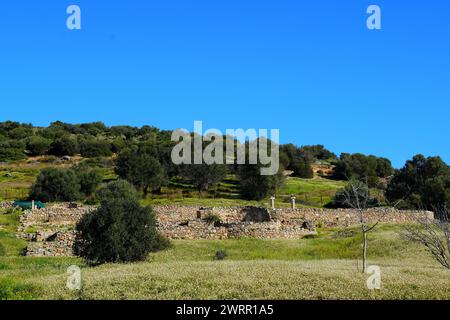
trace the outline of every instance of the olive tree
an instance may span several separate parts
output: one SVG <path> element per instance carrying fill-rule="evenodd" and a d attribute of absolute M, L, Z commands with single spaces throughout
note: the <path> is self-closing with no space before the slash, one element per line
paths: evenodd
<path fill-rule="evenodd" d="M 81 195 L 80 190 L 80 186 L 78 178 L 74 170 L 53 168 L 48 168 L 42 170 L 34 183 L 29 198 L 45 202 L 52 201 L 74 201 L 79 199 Z"/>
<path fill-rule="evenodd" d="M 214 186 L 225 178 L 227 173 L 227 169 L 226 165 L 217 164 L 213 164 L 209 165 L 204 163 L 200 164 L 193 164 L 184 166 L 183 171 L 182 169 L 183 176 L 191 180 L 194 186 L 200 193 L 209 189 Z"/>
<path fill-rule="evenodd" d="M 90 262 L 97 264 L 111 262 L 129 262 L 143 260 L 151 252 L 161 250 L 169 246 L 169 241 L 160 234 L 156 227 L 156 219 L 153 210 L 149 207 L 144 207 L 139 204 L 139 197 L 135 189 L 127 181 L 119 180 L 109 184 L 97 193 L 100 200 L 100 208 L 84 216 L 78 223 L 76 227 L 77 234 L 74 245 L 74 253 L 86 259 Z"/>
<path fill-rule="evenodd" d="M 144 197 L 147 197 L 149 191 L 158 191 L 163 185 L 167 183 L 167 178 L 165 170 L 156 157 L 142 149 L 133 150 L 127 149 L 120 153 L 116 161 L 116 166 L 115 170 L 119 177 L 130 182 L 132 184 L 143 191 Z"/>

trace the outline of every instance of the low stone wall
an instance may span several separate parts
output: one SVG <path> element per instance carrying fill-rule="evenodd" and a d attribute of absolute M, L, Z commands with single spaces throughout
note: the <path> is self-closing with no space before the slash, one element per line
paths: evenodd
<path fill-rule="evenodd" d="M 13 203 L 15 202 L 12 201 L 7 201 L 3 202 L 0 202 L 0 209 L 9 209 L 13 207 Z M 1 211 L 0 213 L 2 213 Z"/>
<path fill-rule="evenodd" d="M 221 221 L 225 223 L 239 223 L 243 221 L 256 222 L 281 221 L 283 225 L 295 225 L 301 222 L 308 221 L 320 227 L 347 227 L 359 224 L 360 219 L 358 210 L 348 209 L 320 209 L 312 208 L 267 210 L 266 208 L 250 207 L 226 207 L 204 208 L 197 206 L 185 206 L 168 205 L 164 206 L 155 206 L 154 210 L 161 225 L 174 225 L 178 223 L 206 217 L 209 215 L 215 215 L 221 218 Z M 368 222 L 374 222 L 380 220 L 385 223 L 411 223 L 417 221 L 418 218 L 423 217 L 433 218 L 434 213 L 426 211 L 398 210 L 390 208 L 372 208 L 364 211 L 363 215 Z"/>
<path fill-rule="evenodd" d="M 27 256 L 40 256 L 38 257 L 46 256 L 50 256 L 54 257 L 59 256 L 73 256 L 73 251 L 72 249 L 75 238 L 75 231 L 69 231 L 67 232 L 63 232 L 61 233 L 57 232 L 53 234 L 50 242 L 48 237 L 47 239 L 42 241 L 30 242 L 27 247 L 26 252 Z"/>
<path fill-rule="evenodd" d="M 360 224 L 360 214 L 357 210 L 347 209 L 324 209 L 306 208 L 308 209 L 284 210 L 277 210 L 275 214 L 276 218 L 281 220 L 300 219 L 311 221 L 317 226 L 324 227 L 348 227 Z M 391 208 L 374 208 L 363 211 L 363 215 L 365 220 L 369 223 L 373 223 L 379 221 L 383 223 L 414 223 L 420 218 L 425 218 L 434 219 L 434 213 L 427 211 L 399 210 Z"/>
<path fill-rule="evenodd" d="M 70 204 L 63 203 L 61 204 L 54 204 L 42 209 L 38 209 L 27 211 L 21 216 L 21 226 L 25 228 L 32 226 L 40 225 L 44 224 L 48 226 L 55 226 L 74 225 L 86 214 L 96 209 L 96 206 L 89 206 L 83 205 L 76 208 L 70 207 Z"/>
<path fill-rule="evenodd" d="M 188 206 L 167 205 L 153 207 L 157 218 L 157 228 L 162 234 L 171 239 L 220 239 L 248 237 L 266 239 L 296 239 L 315 233 L 315 227 L 348 227 L 359 224 L 359 211 L 343 209 L 334 210 L 322 209 L 286 209 L 270 210 L 260 207 L 227 207 L 205 208 L 198 206 Z M 64 204 L 51 205 L 44 209 L 28 211 L 21 216 L 21 223 L 18 230 L 17 236 L 31 242 L 27 249 L 27 255 L 34 256 L 63 256 L 72 254 L 72 247 L 75 234 L 74 227 L 79 219 L 96 208 L 95 206 L 80 206 L 73 208 Z M 401 223 L 414 222 L 420 217 L 433 217 L 433 212 L 415 211 L 403 211 L 382 208 L 368 210 L 363 213 L 368 222 L 374 222 L 380 220 L 389 223 Z"/>

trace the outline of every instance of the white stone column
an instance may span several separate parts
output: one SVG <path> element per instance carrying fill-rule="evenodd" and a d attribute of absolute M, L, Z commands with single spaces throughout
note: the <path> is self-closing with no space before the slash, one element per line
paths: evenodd
<path fill-rule="evenodd" d="M 272 210 L 275 210 L 275 198 L 273 195 L 270 199 L 270 206 Z"/>
<path fill-rule="evenodd" d="M 296 208 L 296 198 L 295 196 L 291 196 L 291 207 L 294 211 Z"/>

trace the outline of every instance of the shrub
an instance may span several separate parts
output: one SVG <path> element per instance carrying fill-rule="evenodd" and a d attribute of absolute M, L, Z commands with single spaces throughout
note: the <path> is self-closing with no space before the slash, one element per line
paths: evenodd
<path fill-rule="evenodd" d="M 221 218 L 220 216 L 216 214 L 211 213 L 209 214 L 205 217 L 205 219 L 206 221 L 211 224 L 214 223 L 220 223 L 222 219 Z"/>
<path fill-rule="evenodd" d="M 228 255 L 226 251 L 224 250 L 220 250 L 215 253 L 214 261 L 215 260 L 225 260 L 225 259 Z"/>
<path fill-rule="evenodd" d="M 315 159 L 322 160 L 330 160 L 337 159 L 336 155 L 332 152 L 327 149 L 322 145 L 313 145 L 309 146 L 303 146 L 301 149 L 302 151 L 311 153 L 311 154 Z"/>
<path fill-rule="evenodd" d="M 5 148 L 1 146 L 0 147 L 0 162 L 4 162 L 21 160 L 26 158 L 26 156 L 23 151 L 22 149 L 14 148 Z"/>
<path fill-rule="evenodd" d="M 98 169 L 94 169 L 82 164 L 77 166 L 73 169 L 50 168 L 42 170 L 33 187 L 29 197 L 30 199 L 39 200 L 44 202 L 53 201 L 72 201 L 79 200 L 85 197 L 91 197 L 103 180 L 103 176 Z"/>
<path fill-rule="evenodd" d="M 403 168 L 397 171 L 387 187 L 386 196 L 390 202 L 395 202 L 401 200 L 400 205 L 405 208 L 410 208 L 434 210 L 437 207 L 450 206 L 450 167 L 439 157 L 429 157 L 427 158 L 422 155 L 415 155 L 413 159 L 407 161 Z"/>
<path fill-rule="evenodd" d="M 49 168 L 42 170 L 33 186 L 29 197 L 32 199 L 44 202 L 55 201 L 74 201 L 80 198 L 80 187 L 78 179 L 76 175 L 72 170 L 52 168 Z"/>
<path fill-rule="evenodd" d="M 377 187 L 379 178 L 388 178 L 394 171 L 390 161 L 384 158 L 379 158 L 372 155 L 367 156 L 359 153 L 353 154 L 342 153 L 338 162 L 337 162 L 335 174 L 338 178 L 345 179 L 349 179 L 354 178 L 363 181 L 367 181 L 370 187 Z"/>
<path fill-rule="evenodd" d="M 23 126 L 21 126 L 10 131 L 9 133 L 9 137 L 12 139 L 17 140 L 24 139 L 32 135 L 33 133 L 33 132 L 32 128 Z"/>
<path fill-rule="evenodd" d="M 26 146 L 27 150 L 33 155 L 35 156 L 42 155 L 46 154 L 49 150 L 52 142 L 51 140 L 40 136 L 33 136 L 29 138 L 28 138 Z"/>
<path fill-rule="evenodd" d="M 267 176 L 261 175 L 261 165 L 240 165 L 238 171 L 238 175 L 241 181 L 240 186 L 240 193 L 243 198 L 250 200 L 261 200 L 272 194 L 274 194 L 284 181 L 282 173 L 283 168 L 281 166 L 278 174 L 271 176 Z"/>
<path fill-rule="evenodd" d="M 127 262 L 143 260 L 151 252 L 161 250 L 168 247 L 168 240 L 161 236 L 156 229 L 156 218 L 151 208 L 140 206 L 136 190 L 127 182 L 120 180 L 109 184 L 99 192 L 100 206 L 97 210 L 84 216 L 76 226 L 77 234 L 74 246 L 74 253 L 93 263 L 122 262 Z"/>
<path fill-rule="evenodd" d="M 131 183 L 136 187 L 142 190 L 145 198 L 147 196 L 149 191 L 155 191 L 160 190 L 160 188 L 168 182 L 166 173 L 163 167 L 157 158 L 148 150 L 144 148 L 140 148 L 136 150 L 127 149 L 121 152 L 117 158 L 115 171 L 119 176 L 122 179 L 126 180 Z"/>
<path fill-rule="evenodd" d="M 314 177 L 314 173 L 310 163 L 309 162 L 306 158 L 299 158 L 301 159 L 295 159 L 293 163 L 292 162 L 290 167 L 294 172 L 293 176 L 306 179 L 311 179 Z"/>
<path fill-rule="evenodd" d="M 183 176 L 191 180 L 195 188 L 200 192 L 208 190 L 216 185 L 225 178 L 227 173 L 227 169 L 226 165 L 214 164 L 209 165 L 204 163 L 202 164 L 196 164 L 186 165 L 183 170 Z"/>
<path fill-rule="evenodd" d="M 90 196 L 85 199 L 84 204 L 89 205 L 96 205 L 98 204 L 98 200 L 96 196 L 95 197 L 95 193 L 94 195 Z"/>
<path fill-rule="evenodd" d="M 359 201 L 362 203 L 365 199 L 365 193 L 368 192 L 370 193 L 370 190 L 366 184 L 356 179 L 351 179 L 349 183 L 344 189 L 338 190 L 333 198 L 332 202 L 328 207 L 335 208 L 351 208 L 350 203 L 356 203 Z M 376 197 L 371 197 L 368 200 L 367 206 L 372 207 L 376 207 L 380 206 L 380 202 Z M 353 192 L 352 184 L 359 187 L 359 191 L 356 196 L 354 190 Z M 349 200 L 348 195 L 352 196 Z M 355 198 L 358 196 L 359 199 Z"/>
<path fill-rule="evenodd" d="M 60 138 L 57 138 L 51 145 L 51 147 L 49 153 L 53 155 L 60 156 L 72 156 L 78 153 L 78 145 L 76 140 L 68 136 L 64 136 Z"/>
<path fill-rule="evenodd" d="M 315 225 L 313 221 L 309 220 L 305 220 L 302 224 L 302 228 L 305 229 L 309 230 L 313 230 L 315 229 Z"/>
<path fill-rule="evenodd" d="M 108 157 L 112 155 L 111 146 L 111 145 L 108 141 L 102 140 L 97 140 L 93 138 L 89 138 L 85 139 L 81 139 L 79 142 L 79 147 L 81 155 L 84 157 L 92 158 L 93 157 Z"/>
<path fill-rule="evenodd" d="M 80 186 L 80 190 L 85 196 L 90 197 L 96 190 L 100 184 L 103 180 L 103 176 L 100 171 L 101 170 L 91 168 L 85 165 L 82 165 L 75 168 L 75 170 L 78 180 Z"/>

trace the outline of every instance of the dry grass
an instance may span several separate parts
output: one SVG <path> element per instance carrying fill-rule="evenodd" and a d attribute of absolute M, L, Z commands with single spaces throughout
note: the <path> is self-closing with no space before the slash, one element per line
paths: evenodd
<path fill-rule="evenodd" d="M 449 272 L 436 265 L 409 262 L 403 266 L 402 262 L 384 261 L 371 261 L 381 267 L 383 288 L 378 291 L 368 290 L 366 284 L 367 276 L 357 272 L 354 261 L 342 260 L 323 260 L 321 261 L 238 261 L 204 262 L 173 262 L 143 263 L 124 265 L 108 265 L 84 270 L 82 274 L 84 287 L 83 291 L 75 293 L 65 289 L 66 275 L 42 277 L 31 282 L 34 286 L 42 288 L 40 298 L 49 299 L 219 299 L 392 299 L 450 299 L 450 277 Z"/>

